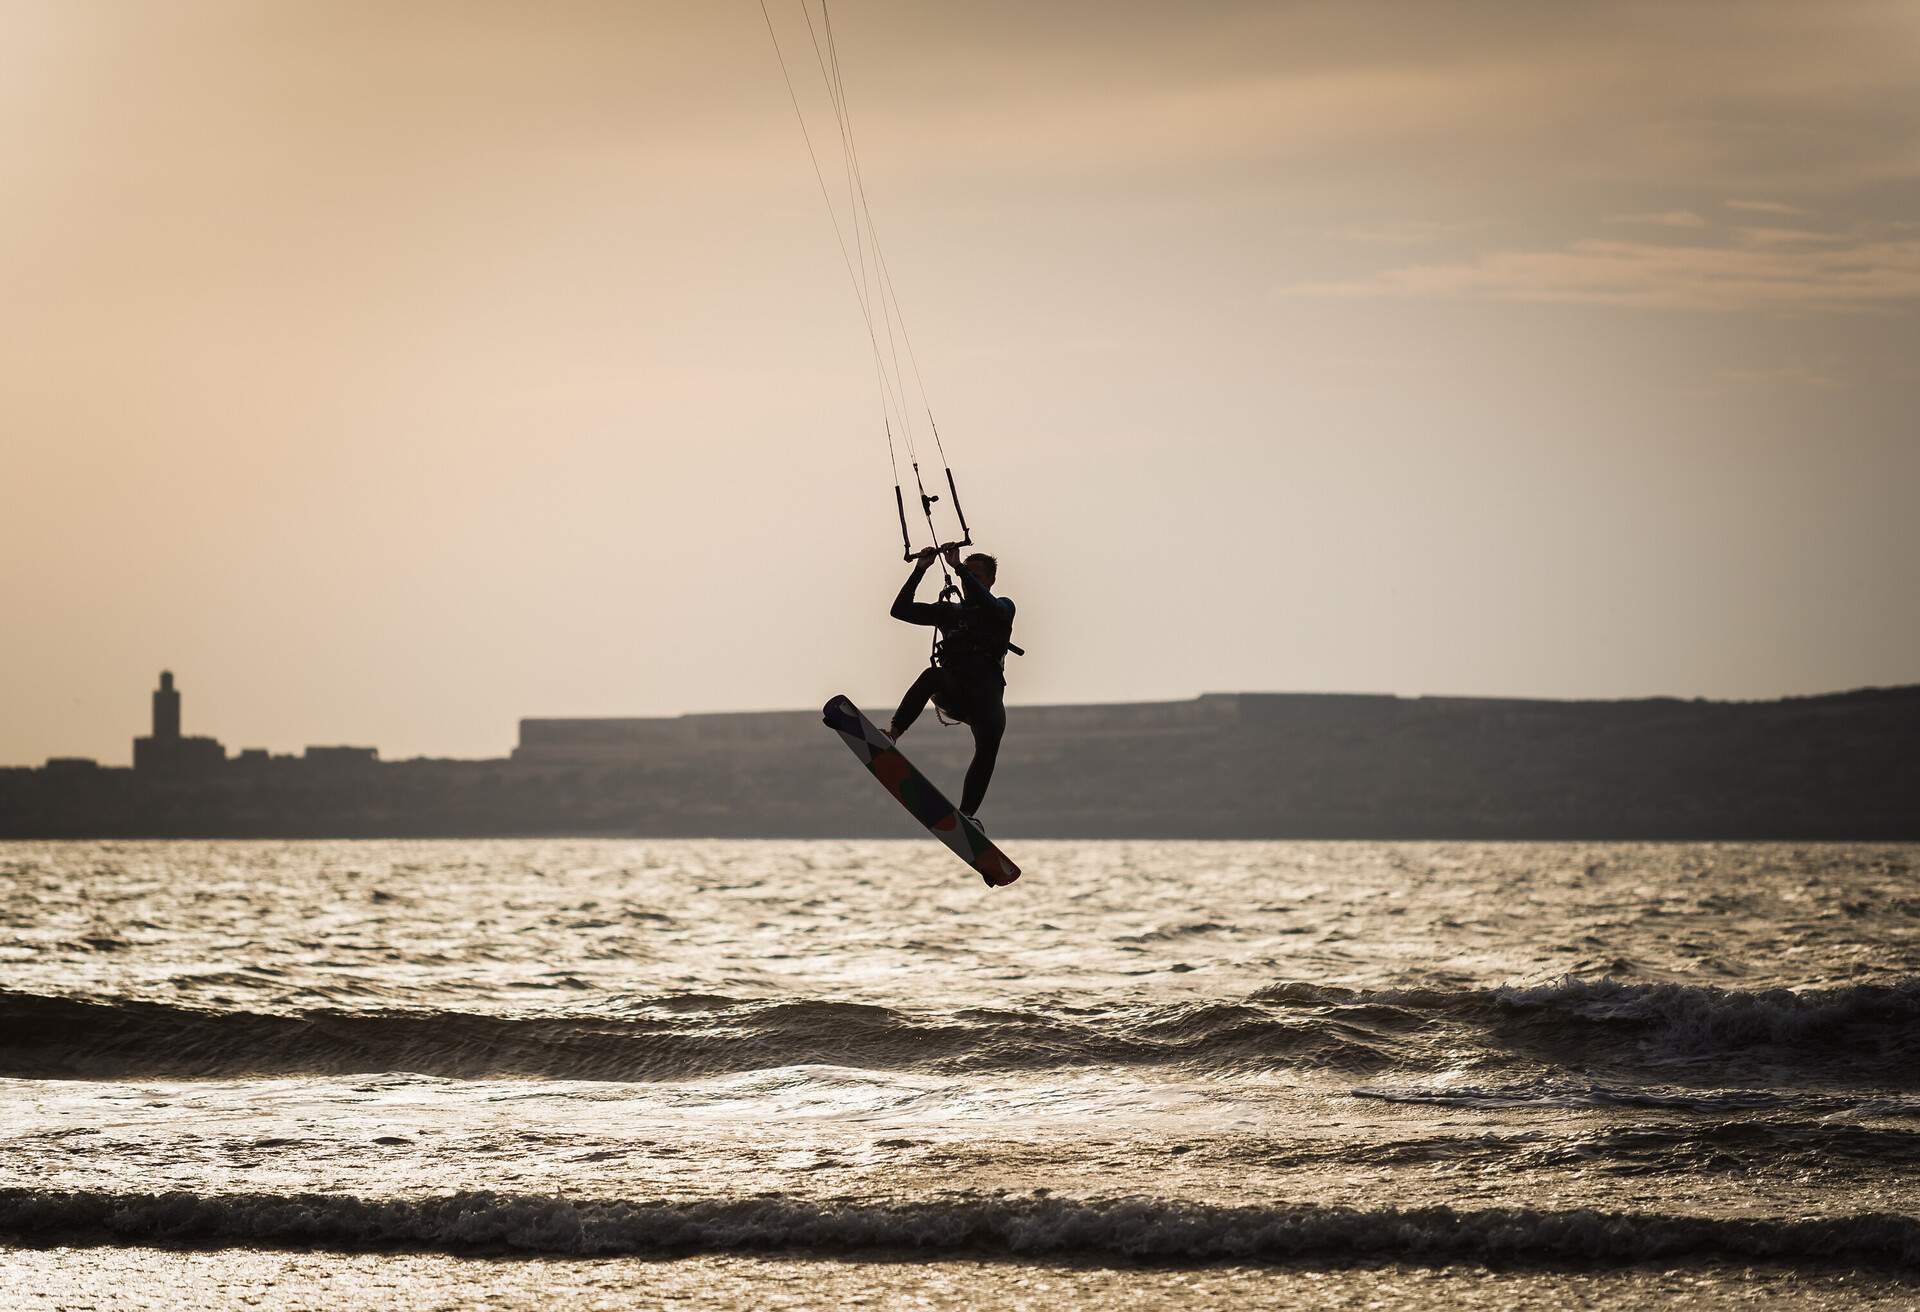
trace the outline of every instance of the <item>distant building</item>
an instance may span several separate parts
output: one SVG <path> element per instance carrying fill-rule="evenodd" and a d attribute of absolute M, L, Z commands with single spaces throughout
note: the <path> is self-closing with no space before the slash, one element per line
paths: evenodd
<path fill-rule="evenodd" d="M 378 749 L 374 747 L 344 746 L 309 746 L 304 749 L 303 758 L 308 764 L 328 766 L 351 766 L 372 765 L 378 763 Z"/>
<path fill-rule="evenodd" d="M 186 737 L 181 734 L 181 697 L 170 671 L 162 671 L 159 686 L 152 695 L 152 736 L 134 738 L 133 746 L 134 768 L 143 773 L 185 773 L 202 772 L 226 764 L 226 754 L 222 743 L 210 737 Z"/>
<path fill-rule="evenodd" d="M 98 771 L 99 765 L 95 759 L 80 757 L 51 757 L 46 761 L 45 769 L 49 775 L 71 775 Z"/>

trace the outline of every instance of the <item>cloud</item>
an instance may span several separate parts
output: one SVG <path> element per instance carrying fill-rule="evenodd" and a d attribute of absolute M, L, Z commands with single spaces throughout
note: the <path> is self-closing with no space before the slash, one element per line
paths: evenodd
<path fill-rule="evenodd" d="M 1799 234 L 1801 241 L 1754 240 L 1749 234 L 1757 230 L 1738 230 L 1716 245 L 1679 245 L 1654 242 L 1583 239 L 1552 249 L 1494 251 L 1466 261 L 1402 266 L 1353 280 L 1299 283 L 1282 289 L 1283 294 L 1308 297 L 1445 299 L 1594 305 L 1670 311 L 1843 313 L 1893 309 L 1920 304 L 1920 239 L 1905 236 Z"/>
<path fill-rule="evenodd" d="M 1761 200 L 1741 200 L 1737 199 L 1724 202 L 1726 208 L 1739 211 L 1791 217 L 1808 215 L 1809 211 L 1802 208 L 1781 202 Z"/>
<path fill-rule="evenodd" d="M 1331 234 L 1343 240 L 1373 245 L 1398 246 L 1430 245 L 1483 228 L 1481 223 L 1444 222 L 1425 220 L 1397 220 L 1351 225 Z"/>
<path fill-rule="evenodd" d="M 1760 246 L 1809 245 L 1842 246 L 1851 244 L 1851 239 L 1845 235 L 1799 228 L 1741 226 L 1731 230 L 1732 238 L 1739 244 Z"/>
<path fill-rule="evenodd" d="M 1613 224 L 1629 224 L 1683 228 L 1705 228 L 1709 222 L 1697 213 L 1686 209 L 1656 213 L 1626 214 L 1611 216 L 1604 221 Z"/>

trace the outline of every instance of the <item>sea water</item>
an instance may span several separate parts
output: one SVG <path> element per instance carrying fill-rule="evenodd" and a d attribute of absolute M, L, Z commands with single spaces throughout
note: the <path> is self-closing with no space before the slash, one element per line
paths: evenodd
<path fill-rule="evenodd" d="M 1478 1306 L 1920 1306 L 1920 951 L 1920 849 L 1912 846 L 1054 842 L 1010 844 L 1026 877 L 993 891 L 932 842 L 615 841 L 0 844 L 0 1307 L 272 1306 L 1008 1306 Z"/>

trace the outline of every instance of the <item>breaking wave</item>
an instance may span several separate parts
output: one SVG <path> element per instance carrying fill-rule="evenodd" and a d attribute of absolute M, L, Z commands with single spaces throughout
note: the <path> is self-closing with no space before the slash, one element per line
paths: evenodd
<path fill-rule="evenodd" d="M 1607 1266 L 1661 1260 L 1812 1262 L 1897 1267 L 1920 1262 L 1920 1221 L 1898 1215 L 1872 1214 L 1800 1220 L 1718 1218 L 1573 1210 L 1423 1208 L 1367 1210 L 1307 1205 L 1228 1207 L 1151 1200 L 1099 1201 L 965 1197 L 913 1203 L 839 1203 L 770 1197 L 742 1200 L 623 1201 L 470 1193 L 431 1198 L 378 1200 L 332 1195 L 129 1194 L 0 1189 L 0 1234 L 15 1243 L 75 1245 L 152 1244 L 207 1248 L 296 1246 L 329 1249 L 576 1256 L 771 1251 L 832 1255 L 878 1252 L 1192 1262 L 1521 1262 Z"/>
<path fill-rule="evenodd" d="M 1920 979 L 1825 989 L 1744 991 L 1707 986 L 1569 978 L 1544 985 L 1479 990 L 1413 990 L 1357 992 L 1306 985 L 1280 985 L 1253 995 L 1263 1001 L 1301 1005 L 1377 1005 L 1406 1008 L 1435 1020 L 1477 1030 L 1483 1045 L 1553 1066 L 1641 1072 L 1651 1069 L 1674 1079 L 1743 1070 L 1845 1085 L 1859 1082 L 1920 1084 Z"/>
<path fill-rule="evenodd" d="M 1741 991 L 1704 986 L 1669 984 L 1633 984 L 1604 980 L 1568 980 L 1540 987 L 1499 989 L 1492 994 L 1498 1004 L 1520 1014 L 1535 1009 L 1606 1024 L 1639 1024 L 1656 1032 L 1663 1056 L 1702 1056 L 1758 1046 L 1811 1049 L 1852 1048 L 1873 1055 L 1907 1058 L 1920 1053 L 1920 981 L 1904 981 L 1891 985 L 1854 985 L 1834 989 Z"/>
<path fill-rule="evenodd" d="M 953 1073 L 1034 1070 L 1094 1065 L 1178 1067 L 1204 1073 L 1310 1068 L 1363 1079 L 1441 1069 L 1570 1069 L 1600 1077 L 1618 1071 L 1630 1086 L 1645 1085 L 1650 1071 L 1666 1081 L 1697 1085 L 1757 1072 L 1798 1085 L 1920 1086 L 1920 980 L 1792 992 L 1571 979 L 1525 989 L 1352 991 L 1305 984 L 1274 985 L 1242 1000 L 1061 1009 L 1002 1007 L 929 1012 L 807 999 L 747 1001 L 688 994 L 641 1000 L 623 1015 L 500 1015 L 429 1011 L 222 1011 L 132 999 L 59 997 L 0 991 L 0 1075 L 34 1078 L 103 1078 L 407 1072 L 456 1078 L 503 1076 L 650 1081 L 813 1064 Z"/>
<path fill-rule="evenodd" d="M 208 1010 L 146 1001 L 74 999 L 0 992 L 0 1075 L 33 1078 L 207 1077 L 224 1075 L 347 1074 L 401 1071 L 454 1078 L 503 1076 L 650 1081 L 819 1064 L 876 1069 L 926 1068 L 954 1073 L 1083 1065 L 1195 1064 L 1207 1068 L 1296 1064 L 1370 1075 L 1393 1063 L 1362 1030 L 1269 1008 L 1227 1005 L 1139 1008 L 1118 1015 L 1059 1015 L 1020 1009 L 966 1009 L 949 1013 L 913 1013 L 863 1004 L 820 1001 L 731 1002 L 685 1010 L 673 999 L 655 1000 L 644 1014 L 625 1017 L 520 1017 L 422 1011 L 270 1013 Z"/>

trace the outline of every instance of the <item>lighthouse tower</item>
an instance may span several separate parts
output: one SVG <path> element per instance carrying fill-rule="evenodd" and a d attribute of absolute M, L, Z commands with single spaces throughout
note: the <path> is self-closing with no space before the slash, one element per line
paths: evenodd
<path fill-rule="evenodd" d="M 160 675 L 160 686 L 152 693 L 152 738 L 157 742 L 177 742 L 180 737 L 181 711 L 181 699 L 179 691 L 174 687 L 174 677 L 170 671 L 163 671 Z"/>
<path fill-rule="evenodd" d="M 152 735 L 133 739 L 133 754 L 135 771 L 151 774 L 173 774 L 204 771 L 225 764 L 226 754 L 223 745 L 210 737 L 183 737 L 181 733 L 181 696 L 170 671 L 162 671 L 158 688 L 152 694 Z"/>

